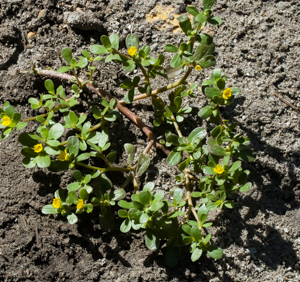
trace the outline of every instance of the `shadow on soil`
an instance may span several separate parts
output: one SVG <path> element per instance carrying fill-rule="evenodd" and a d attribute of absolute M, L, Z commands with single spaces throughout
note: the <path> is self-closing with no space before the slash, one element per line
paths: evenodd
<path fill-rule="evenodd" d="M 288 160 L 280 150 L 272 147 L 263 142 L 259 135 L 246 128 L 241 127 L 246 133 L 255 147 L 256 152 L 262 149 L 278 162 L 289 164 L 289 183 L 284 183 L 285 176 L 271 166 L 262 165 L 258 160 L 252 163 L 244 164 L 251 172 L 249 180 L 256 185 L 257 189 L 245 196 L 239 196 L 234 211 L 226 209 L 214 220 L 218 223 L 223 222 L 222 226 L 218 232 L 219 240 L 215 243 L 225 249 L 235 244 L 248 250 L 252 261 L 258 266 L 262 263 L 269 268 L 274 269 L 283 264 L 293 267 L 297 260 L 296 252 L 294 251 L 291 243 L 283 239 L 280 233 L 271 226 L 266 226 L 261 223 L 255 224 L 248 223 L 250 219 L 254 219 L 261 212 L 266 218 L 270 212 L 280 215 L 284 215 L 288 209 L 287 204 L 293 209 L 298 208 L 300 204 L 296 201 L 293 189 L 297 182 L 293 168 L 298 165 L 297 160 L 299 152 L 289 152 L 290 156 Z M 134 235 L 121 234 L 118 229 L 110 233 L 103 233 L 100 228 L 97 217 L 90 218 L 90 216 L 82 219 L 78 224 L 78 230 L 82 237 L 72 235 L 70 238 L 71 242 L 79 245 L 87 250 L 95 260 L 101 259 L 105 253 L 105 258 L 115 263 L 119 262 L 126 267 L 133 266 L 120 254 L 121 250 L 130 250 Z M 204 281 L 214 278 L 218 278 L 222 281 L 234 281 L 234 279 L 226 274 L 228 264 L 238 272 L 242 270 L 234 262 L 234 258 L 224 256 L 223 260 L 215 261 L 203 255 L 200 262 L 192 263 L 190 259 L 188 248 L 183 248 L 178 266 L 174 268 L 168 267 L 160 250 L 154 252 L 147 257 L 144 262 L 144 267 L 153 267 L 153 264 L 158 264 L 161 268 L 166 268 L 168 279 L 177 278 L 183 281 Z M 40 194 L 44 195 L 55 191 L 60 182 L 60 176 L 56 174 L 49 174 L 39 171 L 33 175 L 34 180 L 41 183 Z M 235 114 L 234 107 L 244 100 L 238 98 L 228 111 L 233 118 Z M 239 211 L 243 207 L 249 207 L 246 215 L 242 216 Z M 189 273 L 197 273 L 197 280 L 190 278 Z M 224 218 L 229 219 L 230 224 L 224 223 Z M 258 190 L 261 197 L 255 199 Z M 265 183 L 264 177 L 268 178 L 269 182 Z M 95 239 L 97 243 L 92 242 L 91 238 Z M 100 251 L 99 245 L 104 245 Z M 243 239 L 245 232 L 247 239 Z M 112 245 L 112 240 L 116 241 Z M 244 253 L 240 255 L 245 257 Z"/>

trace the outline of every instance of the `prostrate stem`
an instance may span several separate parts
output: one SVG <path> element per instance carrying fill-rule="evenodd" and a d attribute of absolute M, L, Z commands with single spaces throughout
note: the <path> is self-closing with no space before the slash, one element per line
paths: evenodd
<path fill-rule="evenodd" d="M 153 140 L 155 144 L 156 147 L 161 149 L 167 155 L 169 154 L 169 150 L 165 148 L 162 144 L 159 143 L 156 137 L 152 131 L 147 127 L 143 121 L 126 107 L 121 104 L 118 99 L 103 89 L 97 88 L 94 86 L 89 82 L 85 84 L 84 83 L 84 88 L 105 98 L 109 101 L 112 99 L 116 99 L 116 106 L 119 111 L 125 116 L 129 119 L 143 131 L 150 141 Z M 48 70 L 44 70 L 36 69 L 36 73 L 39 75 L 49 77 L 56 78 L 62 80 L 68 81 L 68 82 L 75 78 L 74 76 L 69 74 L 63 73 L 58 73 L 54 71 Z M 78 80 L 82 83 L 84 82 L 80 79 Z"/>

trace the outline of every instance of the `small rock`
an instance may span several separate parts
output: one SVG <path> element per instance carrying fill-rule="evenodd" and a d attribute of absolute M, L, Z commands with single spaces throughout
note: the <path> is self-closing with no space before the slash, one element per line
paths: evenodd
<path fill-rule="evenodd" d="M 154 44 L 150 46 L 151 51 L 156 51 L 158 47 L 158 45 L 159 44 L 155 43 Z"/>
<path fill-rule="evenodd" d="M 65 22 L 72 28 L 74 28 L 79 29 L 84 31 L 95 30 L 102 30 L 104 29 L 103 24 L 95 15 L 94 13 L 90 12 L 83 12 L 78 11 L 74 12 L 65 12 L 64 15 Z"/>
<path fill-rule="evenodd" d="M 290 7 L 290 3 L 289 2 L 285 2 L 281 1 L 277 3 L 276 6 L 279 10 L 284 10 Z"/>
<path fill-rule="evenodd" d="M 27 35 L 28 38 L 30 39 L 34 37 L 35 37 L 36 33 L 34 32 L 29 32 Z"/>
<path fill-rule="evenodd" d="M 179 7 L 179 13 L 185 13 L 186 11 L 186 5 L 183 3 L 181 3 Z"/>
<path fill-rule="evenodd" d="M 45 17 L 46 13 L 46 10 L 44 9 L 40 11 L 38 15 L 39 18 L 41 18 Z"/>

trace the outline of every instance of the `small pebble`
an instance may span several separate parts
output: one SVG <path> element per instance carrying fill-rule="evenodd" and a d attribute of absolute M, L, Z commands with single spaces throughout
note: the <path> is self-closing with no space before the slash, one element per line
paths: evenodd
<path fill-rule="evenodd" d="M 34 38 L 36 34 L 35 32 L 29 32 L 27 35 L 27 36 L 30 40 L 33 36 Z"/>

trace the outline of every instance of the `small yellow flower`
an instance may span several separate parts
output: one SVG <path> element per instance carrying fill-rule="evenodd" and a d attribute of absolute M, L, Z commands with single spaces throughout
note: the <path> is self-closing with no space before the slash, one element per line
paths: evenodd
<path fill-rule="evenodd" d="M 132 58 L 134 56 L 137 51 L 136 47 L 133 46 L 128 49 L 128 53 Z"/>
<path fill-rule="evenodd" d="M 34 149 L 33 147 L 34 152 L 39 153 L 43 150 L 43 145 L 39 143 L 39 144 L 34 145 Z"/>
<path fill-rule="evenodd" d="M 214 169 L 214 171 L 218 174 L 222 174 L 224 172 L 224 168 L 220 165 L 218 164 Z"/>
<path fill-rule="evenodd" d="M 78 209 L 82 209 L 84 206 L 84 200 L 83 199 L 79 199 L 76 207 Z"/>
<path fill-rule="evenodd" d="M 54 197 L 53 202 L 52 204 L 54 208 L 59 209 L 61 207 L 62 203 L 59 198 L 55 198 Z"/>
<path fill-rule="evenodd" d="M 195 67 L 196 71 L 201 71 L 202 67 L 200 65 L 196 65 Z"/>
<path fill-rule="evenodd" d="M 92 62 L 93 60 L 93 58 L 91 56 L 89 60 Z"/>
<path fill-rule="evenodd" d="M 12 122 L 10 118 L 11 117 L 5 116 L 1 119 L 3 119 L 2 125 L 5 126 L 9 126 Z"/>
<path fill-rule="evenodd" d="M 58 157 L 59 161 L 64 161 L 68 160 L 68 158 L 67 149 L 63 150 L 65 151 L 61 151 Z"/>
<path fill-rule="evenodd" d="M 224 90 L 223 93 L 223 98 L 227 100 L 228 99 L 232 96 L 231 88 L 228 88 Z"/>

